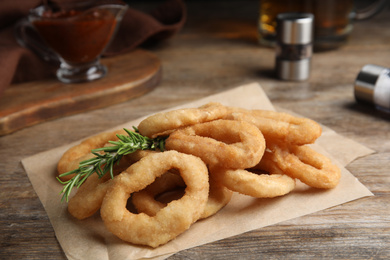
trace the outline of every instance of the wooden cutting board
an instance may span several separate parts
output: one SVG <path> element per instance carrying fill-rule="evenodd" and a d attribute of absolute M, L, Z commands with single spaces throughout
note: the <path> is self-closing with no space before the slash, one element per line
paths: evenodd
<path fill-rule="evenodd" d="M 161 64 L 159 59 L 149 52 L 142 50 L 137 50 L 123 55 L 102 59 L 102 63 L 106 65 L 108 69 L 107 77 L 87 83 L 67 84 L 62 83 L 55 79 L 31 82 L 10 86 L 0 98 L 0 135 L 8 134 L 20 129 L 53 119 L 108 106 L 129 100 L 140 96 L 154 89 L 158 84 L 161 78 Z"/>

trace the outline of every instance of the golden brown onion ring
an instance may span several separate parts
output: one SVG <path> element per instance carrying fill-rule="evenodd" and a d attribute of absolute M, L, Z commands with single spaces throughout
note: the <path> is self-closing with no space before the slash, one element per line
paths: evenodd
<path fill-rule="evenodd" d="M 166 149 L 171 150 L 176 150 L 180 152 L 194 155 L 199 157 L 207 164 L 211 166 L 217 166 L 225 168 L 249 168 L 255 166 L 260 161 L 265 149 L 265 141 L 261 132 L 253 125 L 243 121 L 225 120 L 216 120 L 214 121 L 198 124 L 177 130 L 170 135 L 166 141 Z"/>
<path fill-rule="evenodd" d="M 158 200 L 155 198 L 166 193 L 174 193 L 172 197 L 178 197 L 180 196 L 185 185 L 181 178 L 176 174 L 167 172 L 144 190 L 133 194 L 132 201 L 138 212 L 142 212 L 152 216 L 156 215 L 157 212 L 168 204 Z M 225 206 L 230 201 L 233 192 L 211 178 L 209 178 L 209 183 L 210 187 L 208 200 L 203 213 L 199 219 L 203 219 L 211 216 L 215 214 Z"/>
<path fill-rule="evenodd" d="M 91 216 L 100 209 L 103 199 L 112 181 L 110 174 L 106 174 L 101 178 L 99 178 L 98 174 L 93 174 L 79 187 L 75 195 L 69 200 L 68 205 L 68 210 L 71 215 L 78 219 L 83 219 L 87 218 Z M 154 153 L 154 151 L 139 150 L 134 153 L 124 156 L 119 163 L 114 169 L 114 177 L 126 169 L 132 164 L 138 161 L 142 158 L 151 153 Z"/>
<path fill-rule="evenodd" d="M 143 135 L 152 138 L 156 137 L 160 135 L 167 135 L 176 129 L 196 124 L 210 121 L 222 118 L 228 113 L 228 108 L 218 103 L 209 103 L 198 108 L 191 108 L 179 109 L 166 112 L 163 112 L 152 115 L 141 121 L 138 127 L 139 132 Z"/>
<path fill-rule="evenodd" d="M 135 207 L 139 213 L 144 213 L 150 216 L 155 216 L 159 210 L 168 204 L 155 199 L 158 196 L 162 194 L 167 192 L 171 192 L 179 190 L 182 192 L 182 188 L 186 186 L 183 180 L 180 175 L 170 172 L 168 172 L 157 178 L 154 182 L 144 189 L 138 192 L 132 194 L 132 202 Z"/>
<path fill-rule="evenodd" d="M 317 138 L 321 135 L 322 130 L 320 125 L 311 119 L 293 116 L 287 113 L 263 110 L 249 110 L 238 108 L 231 108 L 231 111 L 226 118 L 229 119 L 246 121 L 253 124 L 261 130 L 267 142 L 270 141 L 276 141 L 289 143 L 299 145 L 314 143 Z"/>
<path fill-rule="evenodd" d="M 334 188 L 339 182 L 341 176 L 341 172 L 339 168 L 331 162 L 329 158 L 317 152 L 307 145 L 299 146 L 290 146 L 283 144 L 268 143 L 267 146 L 268 150 L 259 165 L 260 168 L 265 164 L 275 163 L 277 167 L 287 175 L 293 178 L 295 178 L 312 187 L 319 188 Z"/>
<path fill-rule="evenodd" d="M 200 217 L 204 210 L 207 201 L 209 188 L 207 167 L 199 158 L 174 151 L 167 151 L 160 153 L 150 154 L 131 166 L 125 171 L 113 179 L 113 183 L 111 184 L 103 201 L 101 209 L 101 216 L 108 230 L 123 240 L 131 243 L 156 247 L 166 243 L 185 231 Z M 174 167 L 178 170 L 186 185 L 185 194 L 180 199 L 171 202 L 154 216 L 149 216 L 143 213 L 137 214 L 129 212 L 126 208 L 127 201 L 131 194 L 145 188 L 157 178 Z"/>
<path fill-rule="evenodd" d="M 91 152 L 92 149 L 96 149 L 102 147 L 108 143 L 108 141 L 117 141 L 118 139 L 116 135 L 119 134 L 126 134 L 125 130 L 116 130 L 116 131 L 105 133 L 101 133 L 83 140 L 81 143 L 70 148 L 65 152 L 61 158 L 58 163 L 57 168 L 58 175 L 74 170 L 78 168 L 81 161 L 89 159 L 95 157 Z M 75 174 L 65 176 L 59 178 L 63 181 L 70 180 Z"/>
<path fill-rule="evenodd" d="M 295 187 L 295 180 L 290 177 L 286 175 L 280 174 L 260 174 L 244 169 L 233 169 L 215 168 L 210 170 L 211 177 L 215 179 L 230 190 L 238 192 L 242 194 L 258 198 L 271 198 L 287 194 L 292 191 Z"/>

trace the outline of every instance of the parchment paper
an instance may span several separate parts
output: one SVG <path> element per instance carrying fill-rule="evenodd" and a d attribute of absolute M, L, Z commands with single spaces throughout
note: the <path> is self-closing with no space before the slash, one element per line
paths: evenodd
<path fill-rule="evenodd" d="M 47 213 L 55 231 L 58 240 L 69 259 L 108 259 L 113 260 L 149 258 L 163 259 L 179 251 L 243 233 L 249 231 L 315 212 L 366 196 L 374 196 L 371 192 L 360 183 L 344 166 L 357 158 L 375 152 L 349 139 L 342 137 L 330 129 L 324 127 L 323 134 L 314 146 L 319 151 L 329 156 L 342 170 L 342 177 L 340 183 L 336 188 L 329 190 L 314 189 L 300 183 L 292 193 L 282 197 L 271 199 L 257 199 L 235 193 L 230 203 L 217 214 L 207 219 L 196 222 L 190 229 L 172 241 L 156 249 L 131 245 L 120 240 L 106 230 L 99 214 L 85 220 L 80 221 L 73 218 L 67 213 L 67 204 L 60 202 L 60 192 L 62 187 L 54 177 L 56 172 L 56 166 L 63 153 L 75 143 L 53 149 L 22 160 L 25 170 Z M 274 110 L 273 106 L 260 86 L 256 83 L 252 83 L 181 106 L 182 107 L 196 107 L 211 101 L 219 102 L 225 105 L 254 109 L 263 109 Z M 137 126 L 142 118 L 117 127 L 117 128 Z"/>

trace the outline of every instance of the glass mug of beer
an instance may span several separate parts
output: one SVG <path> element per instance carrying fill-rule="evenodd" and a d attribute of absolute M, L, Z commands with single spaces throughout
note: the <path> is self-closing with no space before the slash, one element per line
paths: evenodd
<path fill-rule="evenodd" d="M 382 0 L 374 1 L 368 7 L 363 10 L 355 10 L 354 0 L 260 0 L 260 12 L 258 24 L 259 36 L 259 40 L 262 45 L 273 46 L 276 38 L 276 16 L 280 13 L 294 12 L 305 13 L 312 13 L 314 16 L 314 49 L 318 51 L 332 49 L 339 47 L 346 41 L 348 36 L 352 30 L 354 20 L 362 20 L 371 17 L 380 11 L 387 4 L 387 0 Z"/>

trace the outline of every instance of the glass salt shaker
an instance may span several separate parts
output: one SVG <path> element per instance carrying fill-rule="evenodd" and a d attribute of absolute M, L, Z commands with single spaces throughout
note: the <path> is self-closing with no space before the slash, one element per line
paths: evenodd
<path fill-rule="evenodd" d="M 299 81 L 308 79 L 310 75 L 311 60 L 313 49 L 313 24 L 314 16 L 309 13 L 282 13 L 277 16 L 276 38 L 277 36 L 276 53 L 276 70 L 278 78 L 285 80 L 295 80 Z"/>

